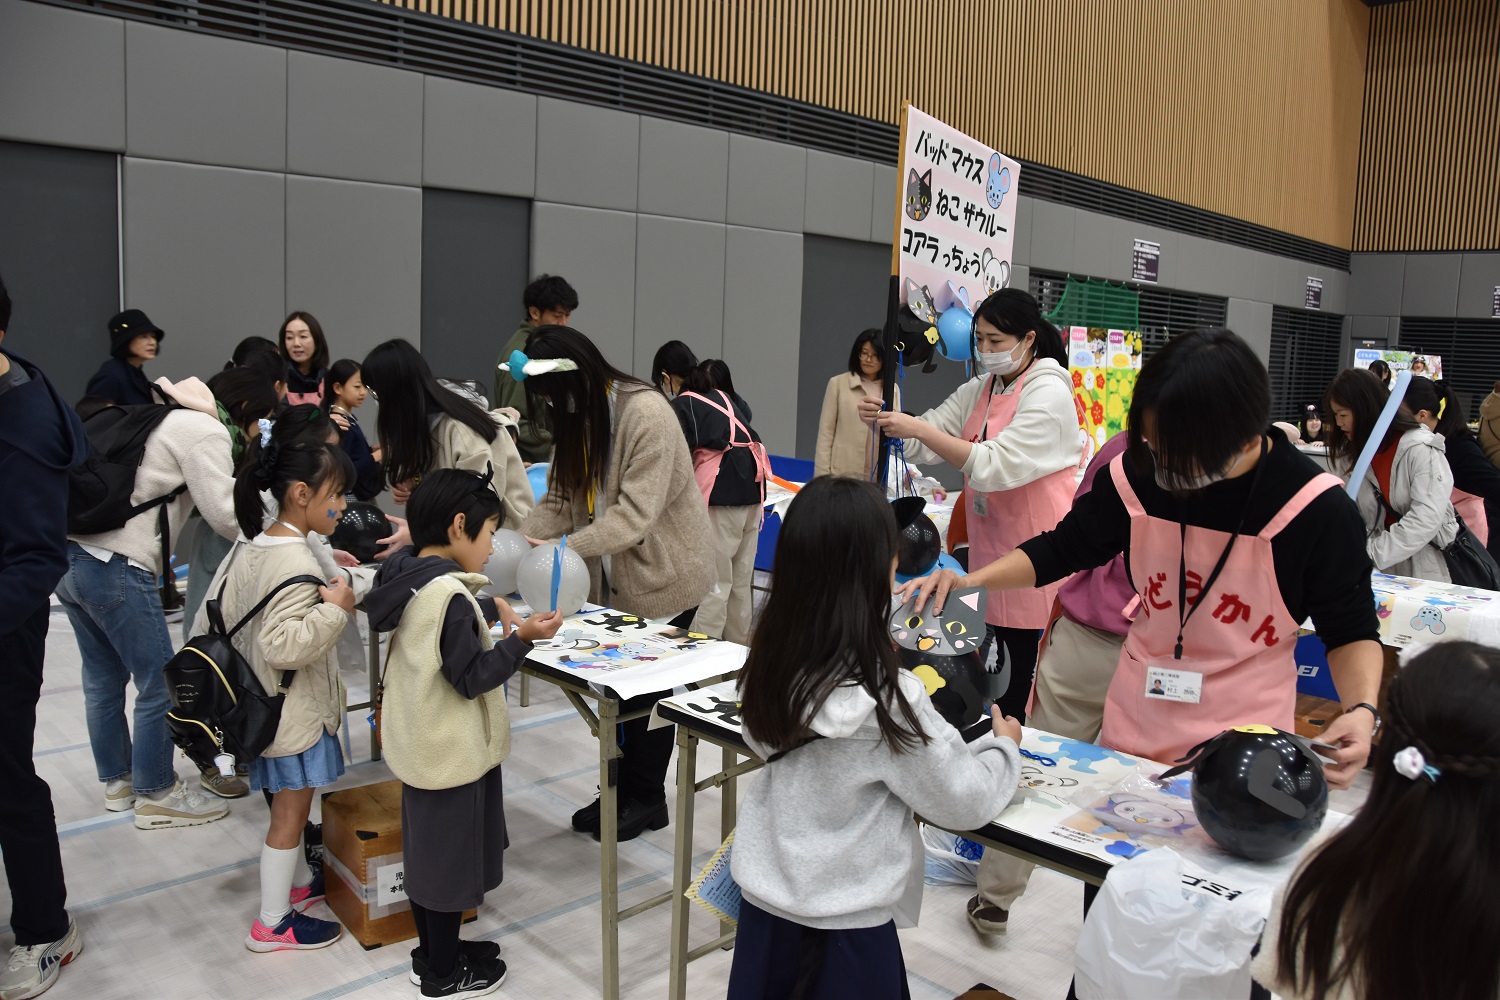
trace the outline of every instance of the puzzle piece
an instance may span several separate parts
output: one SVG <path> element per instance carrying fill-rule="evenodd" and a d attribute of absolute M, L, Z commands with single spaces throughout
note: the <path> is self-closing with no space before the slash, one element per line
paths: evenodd
<path fill-rule="evenodd" d="M 1092 764 L 1112 760 L 1126 766 L 1133 766 L 1134 761 L 1126 756 L 1098 746 L 1080 741 L 1052 736 L 1036 736 L 1038 742 L 1055 743 L 1059 746 L 1053 752 L 1059 757 L 1069 758 L 1072 762 L 1070 770 L 1095 775 L 1101 773 L 1094 769 Z"/>

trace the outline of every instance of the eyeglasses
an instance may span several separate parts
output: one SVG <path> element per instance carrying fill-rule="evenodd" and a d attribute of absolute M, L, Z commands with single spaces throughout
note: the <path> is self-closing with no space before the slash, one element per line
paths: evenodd
<path fill-rule="evenodd" d="M 861 360 L 869 360 L 876 361 L 880 360 L 880 356 L 874 352 L 868 351 L 861 351 L 859 356 Z"/>

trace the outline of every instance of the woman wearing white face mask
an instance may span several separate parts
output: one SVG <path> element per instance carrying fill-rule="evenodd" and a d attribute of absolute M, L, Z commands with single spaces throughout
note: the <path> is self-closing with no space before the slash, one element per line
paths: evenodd
<path fill-rule="evenodd" d="M 1055 527 L 1070 508 L 1076 484 L 1074 473 L 1081 458 L 1077 420 L 1064 348 L 1058 331 L 1042 317 L 1035 299 L 1020 289 L 1003 289 L 986 298 L 975 315 L 975 358 L 984 372 L 962 386 L 942 404 L 917 418 L 900 412 L 880 412 L 880 400 L 861 401 L 861 416 L 893 437 L 907 439 L 906 454 L 915 463 L 944 461 L 964 471 L 971 561 L 978 566 L 1000 558 L 1027 539 Z M 987 618 L 989 637 L 1003 642 L 1011 664 L 1010 685 L 998 701 L 1005 715 L 1022 717 L 1035 673 L 1040 630 L 1047 626 L 1061 580 L 1049 586 L 989 595 Z"/>

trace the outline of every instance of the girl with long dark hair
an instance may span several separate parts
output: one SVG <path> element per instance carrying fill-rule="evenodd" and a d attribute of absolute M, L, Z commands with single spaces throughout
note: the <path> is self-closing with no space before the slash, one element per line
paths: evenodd
<path fill-rule="evenodd" d="M 1072 387 L 1060 333 L 1041 314 L 1036 300 L 1023 290 L 1005 288 L 991 295 L 977 308 L 974 326 L 975 359 L 984 372 L 961 387 L 942 404 L 916 418 L 895 410 L 882 412 L 880 399 L 861 400 L 861 414 L 892 437 L 907 439 L 906 456 L 917 463 L 944 461 L 964 472 L 971 563 L 978 565 L 1000 558 L 1028 538 L 1055 527 L 1071 507 L 1081 453 Z M 1047 625 L 1060 583 L 988 597 L 986 655 L 991 641 L 1002 643 L 1010 669 L 1009 683 L 998 702 L 1007 714 L 1023 717 L 1036 666 L 1040 631 Z"/>
<path fill-rule="evenodd" d="M 304 311 L 294 311 L 285 320 L 280 331 L 279 349 L 286 366 L 286 402 L 290 405 L 309 403 L 320 404 L 324 393 L 324 381 L 330 358 L 329 348 L 320 324 L 312 314 Z"/>
<path fill-rule="evenodd" d="M 1446 458 L 1454 482 L 1450 498 L 1456 512 L 1481 543 L 1489 547 L 1492 555 L 1500 550 L 1500 538 L 1494 538 L 1495 544 L 1491 548 L 1491 523 L 1500 528 L 1500 472 L 1486 457 L 1478 439 L 1468 425 L 1462 402 L 1446 380 L 1434 382 L 1422 377 L 1412 377 L 1404 402 L 1418 422 L 1444 440 Z"/>
<path fill-rule="evenodd" d="M 691 372 L 698 366 L 699 362 L 693 351 L 683 341 L 673 340 L 665 343 L 655 352 L 652 364 L 652 381 L 656 388 L 671 397 L 678 393 Z"/>
<path fill-rule="evenodd" d="M 731 866 L 744 895 L 728 997 L 737 1000 L 799 996 L 877 1000 L 909 996 L 894 916 L 914 868 L 920 880 L 924 854 L 911 835 L 914 811 L 942 827 L 971 830 L 1002 812 L 1018 785 L 1020 724 L 992 709 L 992 733 L 968 745 L 932 705 L 922 681 L 901 666 L 888 631 L 898 532 L 889 504 L 874 485 L 842 477 L 818 477 L 806 485 L 787 511 L 776 550 L 777 581 L 759 621 L 739 683 L 745 740 L 769 764 L 751 781 L 740 809 Z"/>
<path fill-rule="evenodd" d="M 1453 542 L 1458 532 L 1452 501 L 1453 478 L 1445 457 L 1444 441 L 1417 421 L 1404 404 L 1388 427 L 1359 488 L 1357 502 L 1368 533 L 1367 550 L 1376 570 L 1397 575 L 1447 582 L 1451 579 L 1442 549 Z M 1337 375 L 1324 396 L 1324 409 L 1334 416 L 1329 438 L 1330 465 L 1336 473 L 1348 479 L 1388 400 L 1388 393 L 1368 370 L 1350 368 Z"/>
<path fill-rule="evenodd" d="M 1495 852 L 1492 833 L 1500 823 L 1500 731 L 1493 722 L 1500 710 L 1500 650 L 1475 643 L 1457 640 L 1429 647 L 1406 664 L 1388 687 L 1386 727 L 1370 764 L 1373 781 L 1369 796 L 1351 822 L 1314 851 L 1272 911 L 1252 974 L 1286 1000 L 1493 1000 L 1500 992 L 1500 956 L 1482 943 L 1500 938 L 1500 918 L 1493 901 L 1500 884 L 1500 853 Z"/>
<path fill-rule="evenodd" d="M 505 502 L 507 511 L 519 518 L 531 510 L 535 502 L 524 465 L 509 434 L 504 432 L 493 416 L 476 403 L 438 384 L 421 353 L 406 340 L 394 339 L 375 347 L 360 366 L 361 379 L 380 404 L 377 426 L 386 478 L 392 488 L 394 501 L 403 505 L 421 476 L 437 468 L 458 468 L 483 474 L 493 465 L 493 486 Z"/>
<path fill-rule="evenodd" d="M 541 326 L 529 336 L 524 356 L 506 363 L 511 378 L 520 363 L 531 412 L 549 421 L 555 450 L 548 474 L 548 491 L 518 529 L 529 538 L 551 541 L 567 534 L 569 547 L 588 562 L 591 578 L 591 600 L 627 613 L 688 626 L 713 582 L 713 560 L 708 517 L 681 428 L 667 399 L 650 385 L 612 366 L 585 335 L 567 326 Z M 674 738 L 671 726 L 648 731 L 648 718 L 622 723 L 623 735 L 619 777 L 619 840 L 631 839 L 646 828 L 660 829 L 668 823 L 664 781 Z M 573 814 L 573 829 L 598 834 L 600 821 L 597 801 Z M 647 695 L 621 704 L 622 713 L 649 706 L 661 695 Z"/>

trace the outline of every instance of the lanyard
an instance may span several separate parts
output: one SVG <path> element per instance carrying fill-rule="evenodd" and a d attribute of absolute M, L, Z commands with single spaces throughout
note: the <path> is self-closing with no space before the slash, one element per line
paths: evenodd
<path fill-rule="evenodd" d="M 1187 577 L 1185 554 L 1187 526 L 1185 516 L 1180 520 L 1181 542 L 1179 561 L 1179 630 L 1176 637 L 1173 659 L 1182 660 L 1186 624 L 1199 607 L 1226 565 L 1234 544 L 1243 528 L 1268 451 L 1268 440 L 1262 434 L 1260 457 L 1252 477 L 1247 497 L 1238 522 L 1226 545 L 1207 579 L 1203 581 L 1197 597 L 1189 607 L 1187 599 Z"/>

